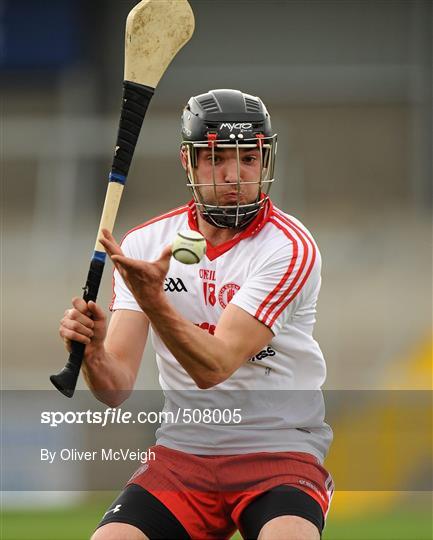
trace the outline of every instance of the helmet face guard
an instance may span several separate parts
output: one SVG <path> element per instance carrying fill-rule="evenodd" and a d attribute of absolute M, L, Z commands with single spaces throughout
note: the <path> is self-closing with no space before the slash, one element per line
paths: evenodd
<path fill-rule="evenodd" d="M 251 222 L 267 201 L 270 188 L 274 180 L 274 171 L 277 146 L 277 136 L 272 132 L 269 113 L 261 100 L 257 97 L 236 90 L 223 89 L 211 91 L 191 98 L 183 111 L 182 120 L 182 151 L 185 158 L 188 181 L 187 185 L 191 188 L 197 209 L 206 221 L 217 227 L 242 229 Z M 232 181 L 217 182 L 215 156 L 225 149 L 236 150 L 237 172 Z M 242 156 L 245 150 L 257 149 L 260 162 L 258 178 L 252 179 L 242 179 Z M 211 152 L 211 175 L 204 179 L 199 177 L 197 166 L 199 152 L 205 149 Z M 242 201 L 242 190 L 247 184 L 256 186 L 252 200 Z M 236 201 L 224 204 L 221 199 L 223 194 L 227 192 L 229 186 L 231 194 L 237 194 Z M 211 203 L 205 199 L 204 192 L 213 194 Z"/>
<path fill-rule="evenodd" d="M 273 135 L 269 137 L 259 135 L 254 138 L 246 139 L 233 138 L 218 140 L 212 136 L 206 141 L 183 141 L 182 147 L 187 159 L 187 168 L 188 186 L 191 190 L 198 210 L 206 221 L 217 227 L 224 228 L 244 228 L 252 221 L 268 199 L 268 194 L 274 179 L 275 158 L 277 147 L 277 136 Z M 216 183 L 215 164 L 216 150 L 235 149 L 237 165 L 237 176 L 232 182 Z M 259 152 L 260 165 L 258 178 L 248 181 L 241 179 L 241 155 L 242 151 L 256 148 Z M 198 178 L 197 171 L 198 153 L 202 148 L 211 150 L 212 166 L 211 181 Z M 241 204 L 241 188 L 246 185 L 257 185 L 256 198 L 246 204 Z M 231 185 L 232 191 L 237 193 L 237 201 L 230 205 L 220 203 L 222 187 L 225 191 Z M 202 188 L 212 188 L 214 204 L 209 204 L 203 197 Z"/>

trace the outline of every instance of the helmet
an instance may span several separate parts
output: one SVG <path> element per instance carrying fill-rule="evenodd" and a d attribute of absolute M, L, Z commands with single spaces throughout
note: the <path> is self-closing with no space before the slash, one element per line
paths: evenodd
<path fill-rule="evenodd" d="M 205 220 L 215 226 L 223 228 L 243 228 L 252 221 L 268 199 L 269 190 L 274 178 L 274 171 L 277 136 L 272 131 L 269 113 L 260 98 L 231 89 L 219 89 L 191 97 L 182 113 L 182 150 L 186 153 L 188 185 L 192 190 L 196 206 Z M 215 148 L 236 148 L 238 167 L 238 177 L 231 182 L 238 193 L 238 203 L 229 205 L 219 205 L 217 185 L 215 183 Z M 239 197 L 242 181 L 239 174 L 240 168 L 239 151 L 245 148 L 258 148 L 260 152 L 260 177 L 253 183 L 257 183 L 257 197 L 247 204 L 240 204 Z M 197 153 L 200 148 L 212 148 L 212 183 L 203 183 L 196 177 Z M 216 199 L 215 204 L 205 203 L 199 186 L 213 186 Z"/>

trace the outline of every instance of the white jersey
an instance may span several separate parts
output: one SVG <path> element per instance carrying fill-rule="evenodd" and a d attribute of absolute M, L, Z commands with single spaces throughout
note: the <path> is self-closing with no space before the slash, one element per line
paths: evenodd
<path fill-rule="evenodd" d="M 270 202 L 250 225 L 233 239 L 215 248 L 208 243 L 206 255 L 199 264 L 185 265 L 172 258 L 164 289 L 172 305 L 185 318 L 212 334 L 224 309 L 230 301 L 270 328 L 274 336 L 265 348 L 247 361 L 227 380 L 209 390 L 198 389 L 194 381 L 167 348 L 152 328 L 151 335 L 159 371 L 159 380 L 166 399 L 164 410 L 174 415 L 157 430 L 157 444 L 195 454 L 234 454 L 265 451 L 293 451 L 313 453 L 322 463 L 332 439 L 332 431 L 324 421 L 324 403 L 320 389 L 326 377 L 326 367 L 320 348 L 312 336 L 320 283 L 321 258 L 317 246 L 308 230 L 296 219 L 280 211 Z M 159 257 L 163 247 L 169 244 L 179 230 L 197 230 L 195 206 L 191 203 L 154 219 L 130 231 L 122 241 L 124 254 L 132 258 L 151 261 Z M 116 270 L 114 276 L 114 293 L 111 309 L 142 310 Z M 186 408 L 195 414 L 194 419 L 185 414 Z M 212 411 L 205 417 L 198 413 L 205 410 Z"/>

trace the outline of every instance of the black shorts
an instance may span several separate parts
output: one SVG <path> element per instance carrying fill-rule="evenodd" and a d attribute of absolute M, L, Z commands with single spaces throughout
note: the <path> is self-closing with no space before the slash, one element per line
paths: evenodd
<path fill-rule="evenodd" d="M 106 524 L 115 522 L 133 525 L 143 532 L 151 540 L 192 540 L 184 527 L 170 511 L 155 497 L 140 486 L 133 484 L 127 487 L 112 504 L 100 522 L 98 528 Z M 292 515 L 301 517 L 313 523 L 318 528 L 320 535 L 325 523 L 320 505 L 314 499 L 304 492 L 291 486 L 283 485 L 274 488 L 264 493 L 251 502 L 242 514 L 241 521 L 244 538 L 249 540 L 257 538 L 262 527 L 269 521 L 274 518 L 285 515 Z"/>

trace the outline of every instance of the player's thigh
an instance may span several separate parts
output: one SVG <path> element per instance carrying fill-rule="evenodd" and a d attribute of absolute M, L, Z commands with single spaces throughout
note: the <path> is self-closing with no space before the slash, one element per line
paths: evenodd
<path fill-rule="evenodd" d="M 319 540 L 324 524 L 324 519 L 321 507 L 315 499 L 303 491 L 290 485 L 279 485 L 262 494 L 251 502 L 242 512 L 239 525 L 245 540 L 280 540 Z"/>
<path fill-rule="evenodd" d="M 279 516 L 267 522 L 262 528 L 258 536 L 258 540 L 320 540 L 320 535 L 317 527 L 307 520 L 298 516 Z"/>
<path fill-rule="evenodd" d="M 127 486 L 111 505 L 102 518 L 91 540 L 141 540 L 161 538 L 176 540 L 190 540 L 190 536 L 168 507 L 163 504 L 155 496 L 139 485 L 132 484 Z"/>
<path fill-rule="evenodd" d="M 144 533 L 134 526 L 128 524 L 120 523 L 109 523 L 102 526 L 92 535 L 91 540 L 150 540 Z"/>

